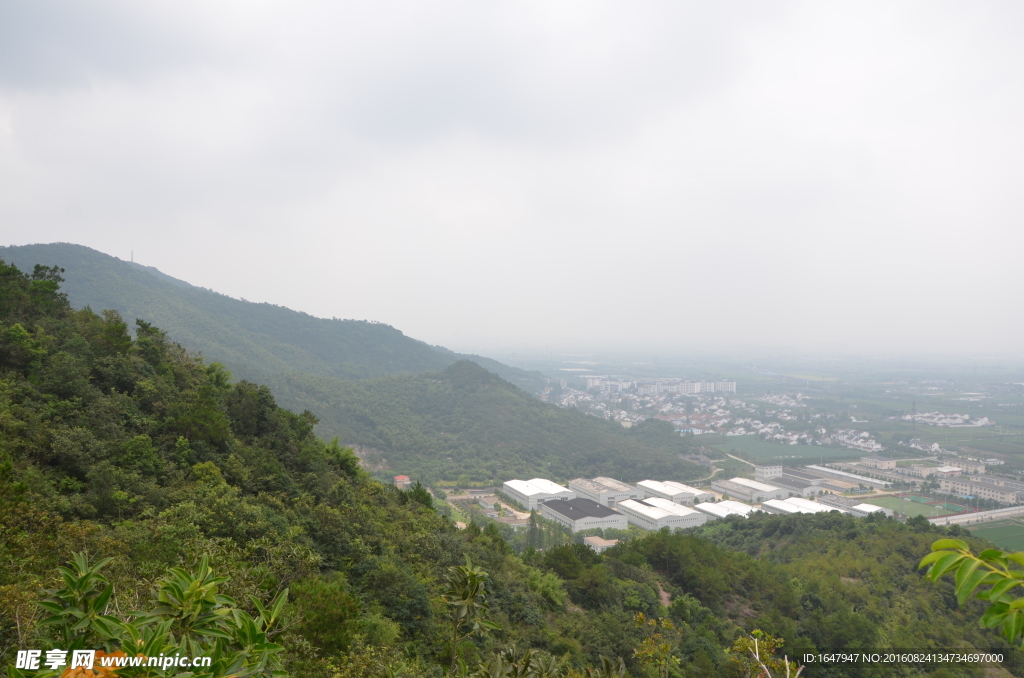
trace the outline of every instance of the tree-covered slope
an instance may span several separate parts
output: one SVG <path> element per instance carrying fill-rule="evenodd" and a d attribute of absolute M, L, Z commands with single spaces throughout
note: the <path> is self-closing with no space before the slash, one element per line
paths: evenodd
<path fill-rule="evenodd" d="M 935 538 L 954 534 L 984 548 L 960 529 L 831 515 L 734 517 L 688 534 L 652 533 L 598 555 L 580 543 L 514 553 L 494 523 L 458 531 L 421 487 L 402 492 L 369 479 L 349 450 L 318 440 L 312 432 L 315 415 L 281 410 L 268 389 L 245 381 L 232 384 L 222 366 L 204 363 L 143 321 L 132 338 L 118 314 L 71 310 L 52 270 L 28 276 L 0 263 L 0 672 L 13 676 L 57 676 L 10 669 L 15 649 L 84 647 L 133 654 L 121 624 L 169 639 L 160 649 L 171 657 L 188 641 L 250 657 L 259 652 L 241 622 L 263 617 L 272 600 L 287 601 L 264 630 L 285 673 L 300 678 L 441 678 L 451 662 L 447 569 L 469 558 L 486 572 L 487 617 L 500 628 L 462 641 L 456 649 L 472 670 L 483 659 L 494 676 L 494 651 L 516 644 L 553 660 L 548 677 L 581 678 L 604 657 L 622 658 L 631 677 L 657 675 L 644 649 L 667 648 L 673 678 L 752 675 L 727 649 L 756 628 L 786 638 L 789 653 L 903 649 L 1007 648 L 995 633 L 978 626 L 979 604 L 957 605 L 951 582 L 927 583 L 915 566 Z M 159 614 L 166 630 L 136 611 L 146 610 L 154 590 L 171 591 L 174 580 L 200 577 L 205 560 L 222 577 L 206 601 L 222 613 L 190 618 L 169 598 L 145 614 Z M 953 672 L 932 667 L 838 665 L 805 671 L 806 676 L 1006 675 L 971 667 Z M 516 390 L 471 366 L 458 364 L 446 378 L 473 394 Z M 68 590 L 82 579 L 55 569 L 78 553 L 93 566 L 106 560 L 99 587 Z M 273 678 L 273 666 L 242 662 L 241 668 L 197 673 L 202 678 L 246 675 Z M 650 626 L 636 624 L 637 614 L 672 620 L 652 648 Z M 155 678 L 166 673 L 141 668 L 120 675 Z M 43 623 L 57 606 L 70 623 Z M 96 602 L 84 625 L 74 613 Z M 659 430 L 640 428 L 638 438 L 659 437 Z M 221 636 L 194 631 L 204 625 Z"/>
<path fill-rule="evenodd" d="M 0 247 L 0 258 L 30 272 L 36 264 L 63 267 L 65 281 L 62 288 L 75 308 L 90 307 L 98 312 L 105 309 L 116 310 L 131 323 L 141 317 L 159 327 L 188 349 L 201 352 L 207 359 L 225 364 L 237 377 L 263 381 L 278 373 L 293 372 L 327 375 L 348 380 L 443 369 L 460 358 L 470 358 L 528 390 L 536 390 L 540 376 L 478 356 L 463 356 L 409 337 L 391 326 L 374 322 L 318 318 L 283 307 L 235 299 L 165 275 L 153 268 L 127 262 L 83 246 L 63 243 Z"/>
<path fill-rule="evenodd" d="M 325 432 L 345 442 L 382 451 L 389 470 L 420 476 L 426 482 L 468 474 L 471 480 L 484 481 L 541 476 L 566 479 L 582 476 L 609 475 L 633 482 L 651 477 L 682 480 L 703 477 L 705 468 L 679 459 L 687 444 L 667 423 L 653 420 L 632 430 L 582 413 L 544 404 L 472 362 L 460 361 L 442 372 L 355 381 L 345 381 L 309 375 L 287 375 L 275 389 L 303 409 L 313 409 L 336 427 Z M 370 457 L 371 464 L 381 460 Z"/>

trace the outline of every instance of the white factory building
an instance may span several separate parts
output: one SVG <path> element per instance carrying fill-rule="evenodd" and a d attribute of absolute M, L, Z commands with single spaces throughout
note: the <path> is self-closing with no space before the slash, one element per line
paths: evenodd
<path fill-rule="evenodd" d="M 628 529 L 627 516 L 613 510 L 588 498 L 571 498 L 573 499 L 548 501 L 540 504 L 540 512 L 543 517 L 569 527 L 574 533 L 583 530 L 598 528 Z"/>
<path fill-rule="evenodd" d="M 629 523 L 646 530 L 659 530 L 665 526 L 671 529 L 678 528 L 692 527 L 696 524 L 690 519 L 673 511 L 671 511 L 648 504 L 641 500 L 634 500 L 630 499 L 619 503 L 617 510 L 625 515 Z M 685 507 L 678 505 L 680 509 Z"/>
<path fill-rule="evenodd" d="M 766 481 L 772 478 L 783 475 L 783 465 L 755 465 L 754 472 L 755 480 L 760 481 Z"/>
<path fill-rule="evenodd" d="M 693 509 L 660 497 L 651 497 L 643 500 L 642 503 L 671 512 L 678 516 L 682 517 L 687 523 L 680 527 L 695 527 L 704 524 L 708 519 L 707 515 Z"/>
<path fill-rule="evenodd" d="M 784 500 L 774 499 L 763 501 L 761 505 L 763 510 L 769 513 L 786 515 L 797 514 L 809 514 L 836 511 L 846 513 L 845 509 L 823 504 L 800 497 L 792 497 Z"/>
<path fill-rule="evenodd" d="M 528 510 L 537 509 L 540 503 L 551 500 L 566 500 L 575 498 L 576 494 L 572 491 L 549 480 L 540 478 L 535 478 L 528 481 L 520 480 L 508 480 L 503 485 L 503 492 Z"/>
<path fill-rule="evenodd" d="M 647 497 L 658 497 L 682 504 L 693 504 L 700 501 L 709 501 L 714 499 L 713 495 L 705 491 L 673 481 L 644 480 L 638 483 L 637 487 L 645 492 Z"/>
<path fill-rule="evenodd" d="M 708 515 L 708 520 L 716 520 L 720 518 L 725 518 L 731 515 L 737 515 L 742 517 L 746 517 L 758 510 L 752 506 L 733 500 L 724 500 L 719 502 L 709 502 L 699 503 L 694 506 L 695 509 Z"/>
<path fill-rule="evenodd" d="M 591 480 L 580 478 L 569 481 L 568 488 L 576 493 L 576 497 L 584 497 L 605 506 L 614 507 L 621 501 L 628 499 L 642 499 L 645 495 L 644 491 L 635 487 L 614 479 L 606 477 L 598 477 Z"/>
<path fill-rule="evenodd" d="M 711 481 L 712 488 L 731 497 L 755 503 L 770 499 L 783 499 L 789 495 L 789 491 L 782 488 L 757 481 L 744 478 L 737 477 L 729 480 L 723 480 Z"/>

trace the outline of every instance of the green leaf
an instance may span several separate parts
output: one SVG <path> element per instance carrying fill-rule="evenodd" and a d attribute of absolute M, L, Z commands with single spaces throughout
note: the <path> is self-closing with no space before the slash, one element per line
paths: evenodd
<path fill-rule="evenodd" d="M 936 582 L 941 576 L 955 567 L 967 557 L 957 552 L 948 552 L 934 564 L 927 574 Z"/>
<path fill-rule="evenodd" d="M 953 549 L 963 551 L 968 551 L 969 549 L 968 545 L 963 541 L 955 539 L 940 539 L 933 543 L 931 547 L 933 552 L 945 549 Z"/>
<path fill-rule="evenodd" d="M 1008 615 L 1003 625 L 1003 634 L 1011 644 L 1015 644 L 1021 635 L 1022 629 L 1024 629 L 1024 615 L 1019 612 L 1015 612 Z"/>
<path fill-rule="evenodd" d="M 979 569 L 981 562 L 972 559 L 965 562 L 958 570 L 956 576 L 956 592 L 959 604 L 963 605 L 964 602 L 990 573 Z"/>

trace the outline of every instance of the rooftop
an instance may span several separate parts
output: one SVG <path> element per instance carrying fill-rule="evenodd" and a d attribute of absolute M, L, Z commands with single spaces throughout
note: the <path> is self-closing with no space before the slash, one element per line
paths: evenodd
<path fill-rule="evenodd" d="M 657 507 L 634 500 L 629 499 L 618 503 L 619 509 L 628 509 L 645 516 L 653 520 L 657 520 L 676 514 Z"/>
<path fill-rule="evenodd" d="M 778 490 L 778 487 L 757 481 L 744 478 L 737 477 L 729 480 L 736 484 L 742 485 L 755 490 L 765 492 L 772 492 Z"/>
<path fill-rule="evenodd" d="M 567 488 L 544 478 L 535 478 L 528 481 L 531 485 L 537 487 L 546 492 L 554 494 L 568 492 Z"/>
<path fill-rule="evenodd" d="M 787 468 L 783 470 L 783 475 L 803 480 L 821 480 L 820 476 L 813 475 L 797 469 L 791 469 Z"/>
<path fill-rule="evenodd" d="M 576 499 L 548 501 L 543 504 L 546 508 L 574 521 L 583 518 L 591 517 L 596 518 L 602 518 L 619 514 L 611 509 L 589 499 L 583 498 L 574 498 Z"/>
<path fill-rule="evenodd" d="M 725 500 L 718 502 L 705 502 L 696 504 L 694 508 L 708 514 L 724 518 L 733 515 L 747 516 L 752 512 L 756 510 L 752 506 L 739 502 L 731 500 Z"/>
<path fill-rule="evenodd" d="M 813 484 L 804 480 L 795 477 L 779 476 L 772 479 L 777 484 L 789 489 L 797 488 L 802 490 L 813 486 Z"/>
<path fill-rule="evenodd" d="M 674 488 L 676 488 L 680 491 L 695 495 L 708 494 L 706 491 L 674 481 L 664 481 L 664 485 Z"/>
<path fill-rule="evenodd" d="M 617 545 L 618 540 L 610 540 L 595 536 L 588 536 L 583 539 L 585 543 L 600 547 L 609 547 Z"/>
<path fill-rule="evenodd" d="M 546 490 L 534 485 L 530 482 L 516 479 L 507 481 L 506 484 L 513 489 L 527 496 L 531 496 L 545 494 L 550 494 Z"/>
<path fill-rule="evenodd" d="M 610 489 L 617 491 L 630 491 L 635 489 L 633 486 L 613 478 L 607 477 L 595 477 L 593 480 Z"/>
<path fill-rule="evenodd" d="M 585 490 L 599 494 L 603 492 L 607 492 L 610 488 L 603 483 L 593 480 L 581 478 L 577 478 L 570 481 L 572 484 L 585 489 Z"/>
<path fill-rule="evenodd" d="M 762 506 L 774 508 L 788 514 L 806 513 L 809 512 L 801 507 L 784 500 L 772 499 L 762 502 Z"/>
<path fill-rule="evenodd" d="M 680 516 L 689 516 L 698 513 L 698 512 L 690 508 L 681 505 L 664 498 L 656 497 L 652 497 L 641 500 L 644 503 Z"/>

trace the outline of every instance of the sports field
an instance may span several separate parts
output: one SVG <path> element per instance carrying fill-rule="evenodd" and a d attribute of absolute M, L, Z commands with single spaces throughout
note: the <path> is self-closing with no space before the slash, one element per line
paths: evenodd
<path fill-rule="evenodd" d="M 943 507 L 930 505 L 910 500 L 909 497 L 904 497 L 903 506 L 903 512 L 910 517 L 921 515 L 927 518 L 938 517 L 949 515 L 959 512 L 954 510 L 949 510 Z M 890 509 L 894 511 L 900 511 L 900 497 L 886 496 L 885 497 L 867 498 L 863 502 Z"/>
<path fill-rule="evenodd" d="M 1024 524 L 1018 520 L 1012 520 L 983 524 L 977 527 L 968 526 L 974 536 L 990 540 L 1000 548 L 1013 551 L 1024 551 Z"/>

